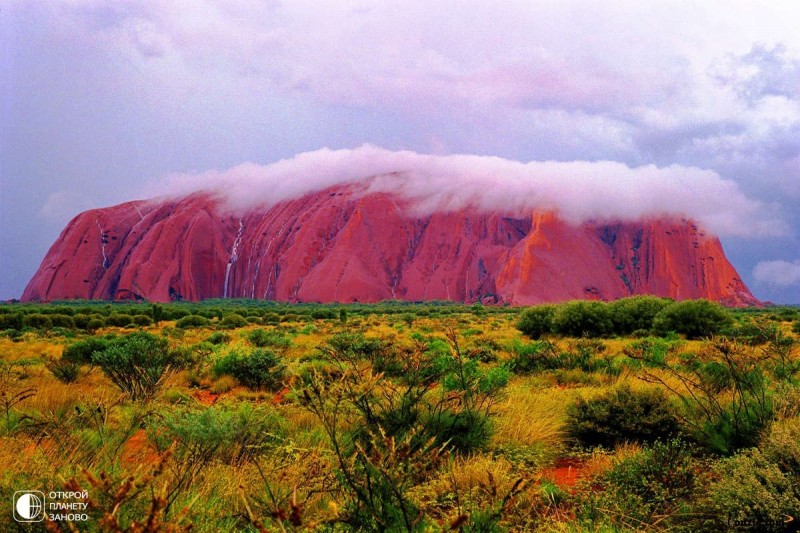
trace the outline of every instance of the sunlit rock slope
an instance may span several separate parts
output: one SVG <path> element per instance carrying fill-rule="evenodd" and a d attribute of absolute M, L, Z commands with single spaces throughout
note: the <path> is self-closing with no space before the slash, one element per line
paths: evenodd
<path fill-rule="evenodd" d="M 212 194 L 197 193 L 179 199 L 131 202 L 85 212 L 74 218 L 53 245 L 24 292 L 23 300 L 87 299 L 172 301 L 225 297 L 309 302 L 372 302 L 390 299 L 475 301 L 516 304 L 531 304 L 579 299 L 614 299 L 639 294 L 653 294 L 677 299 L 706 298 L 734 306 L 758 304 L 725 256 L 718 239 L 686 219 L 655 219 L 633 222 L 588 222 L 572 226 L 550 212 L 510 213 L 467 210 L 421 214 L 400 198 L 387 193 L 362 194 L 355 185 L 334 187 L 267 207 L 251 209 L 239 214 L 228 212 Z"/>

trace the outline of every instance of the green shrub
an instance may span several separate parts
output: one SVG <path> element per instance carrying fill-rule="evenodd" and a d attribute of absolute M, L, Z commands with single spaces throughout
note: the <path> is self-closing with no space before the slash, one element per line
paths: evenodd
<path fill-rule="evenodd" d="M 39 313 L 32 313 L 24 316 L 22 320 L 23 326 L 36 329 L 51 329 L 53 325 L 51 318 L 47 315 Z"/>
<path fill-rule="evenodd" d="M 795 475 L 785 472 L 756 448 L 748 450 L 739 455 L 720 461 L 713 469 L 712 482 L 708 488 L 707 499 L 700 504 L 701 511 L 713 513 L 717 517 L 716 524 L 734 525 L 738 520 L 748 524 L 751 531 L 786 531 L 786 524 L 781 522 L 786 515 L 793 517 L 800 516 L 800 486 Z"/>
<path fill-rule="evenodd" d="M 443 457 L 443 447 L 434 444 L 427 427 L 421 423 L 421 412 L 431 409 L 424 397 L 432 394 L 427 383 L 421 377 L 421 367 L 431 365 L 431 360 L 421 351 L 402 360 L 406 364 L 405 387 L 381 386 L 382 379 L 375 377 L 368 365 L 363 364 L 363 358 L 353 356 L 353 352 L 341 341 L 342 353 L 328 344 L 319 347 L 332 369 L 326 373 L 311 372 L 298 396 L 302 405 L 317 417 L 327 436 L 337 465 L 335 473 L 344 502 L 345 529 L 356 531 L 416 531 L 421 524 L 422 515 L 417 503 L 408 493 L 411 488 L 420 484 L 426 472 L 436 471 Z"/>
<path fill-rule="evenodd" d="M 281 322 L 281 317 L 278 313 L 270 312 L 264 314 L 263 319 L 263 324 L 277 324 Z"/>
<path fill-rule="evenodd" d="M 550 305 L 543 305 L 526 309 L 521 313 L 515 327 L 525 335 L 534 340 L 538 339 L 543 335 L 551 333 L 553 329 L 553 318 L 557 307 Z"/>
<path fill-rule="evenodd" d="M 423 422 L 426 428 L 426 434 L 434 437 L 437 445 L 449 447 L 460 453 L 469 453 L 484 449 L 488 443 L 492 433 L 492 426 L 490 418 L 482 413 L 474 411 L 455 411 L 446 409 L 423 418 Z"/>
<path fill-rule="evenodd" d="M 411 327 L 416 319 L 417 319 L 416 315 L 415 315 L 411 313 L 404 313 L 399 316 L 399 318 L 407 325 L 405 326 Z"/>
<path fill-rule="evenodd" d="M 79 365 L 93 365 L 92 353 L 105 350 L 109 345 L 108 341 L 101 338 L 94 337 L 90 337 L 85 340 L 73 344 L 65 348 L 62 354 L 62 360 Z"/>
<path fill-rule="evenodd" d="M 247 337 L 250 343 L 257 347 L 270 347 L 278 349 L 285 349 L 291 346 L 291 338 L 279 331 L 275 330 L 268 331 L 261 329 L 257 329 L 250 332 Z"/>
<path fill-rule="evenodd" d="M 664 442 L 657 442 L 638 453 L 620 460 L 598 482 L 600 491 L 588 495 L 589 505 L 584 504 L 578 516 L 587 522 L 602 517 L 601 521 L 635 531 L 648 530 L 657 526 L 669 530 L 691 518 L 689 506 L 697 484 L 697 468 L 692 459 L 690 451 L 686 444 L 677 439 Z"/>
<path fill-rule="evenodd" d="M 0 331 L 0 336 L 9 338 L 14 342 L 19 342 L 22 338 L 23 333 L 19 330 L 11 328 L 13 329 L 8 329 Z"/>
<path fill-rule="evenodd" d="M 355 333 L 343 332 L 330 337 L 322 348 L 325 351 L 334 351 L 342 357 L 358 359 L 365 359 L 375 363 L 376 360 L 384 359 L 392 349 L 390 345 L 379 339 L 375 338 L 368 338 L 359 332 Z"/>
<path fill-rule="evenodd" d="M 566 425 L 569 435 L 585 446 L 595 446 L 599 445 L 610 448 L 626 442 L 651 442 L 672 438 L 679 434 L 680 426 L 677 418 L 670 409 L 668 400 L 660 389 L 651 389 L 643 391 L 634 391 L 626 384 L 592 400 L 580 398 L 568 408 Z"/>
<path fill-rule="evenodd" d="M 208 318 L 198 315 L 189 315 L 184 317 L 177 320 L 175 326 L 182 329 L 205 327 L 209 326 L 211 322 Z"/>
<path fill-rule="evenodd" d="M 154 303 L 155 304 L 151 304 L 151 315 L 154 323 L 157 325 L 164 319 L 164 309 L 162 305 Z"/>
<path fill-rule="evenodd" d="M 743 343 L 751 346 L 755 346 L 767 343 L 772 338 L 778 333 L 778 327 L 774 324 L 765 325 L 752 322 L 746 322 L 738 326 L 729 329 L 726 333 L 730 337 L 734 338 Z"/>
<path fill-rule="evenodd" d="M 696 432 L 695 438 L 713 452 L 722 455 L 729 455 L 739 450 L 756 445 L 763 430 L 769 425 L 771 414 L 771 399 L 765 398 L 765 405 L 753 398 L 744 398 L 723 406 L 720 412 L 713 414 L 713 418 L 705 420 L 700 431 Z"/>
<path fill-rule="evenodd" d="M 87 323 L 86 327 L 86 331 L 93 332 L 101 328 L 105 327 L 105 320 L 98 318 L 91 318 Z"/>
<path fill-rule="evenodd" d="M 593 372 L 602 368 L 609 373 L 613 373 L 609 360 L 601 357 L 607 346 L 601 340 L 592 338 L 580 338 L 568 343 L 567 350 L 561 353 L 559 357 L 559 368 L 564 369 L 579 369 L 585 372 Z"/>
<path fill-rule="evenodd" d="M 144 315 L 134 315 L 134 324 L 144 327 L 149 326 L 153 324 L 153 320 L 150 316 Z"/>
<path fill-rule="evenodd" d="M 174 320 L 176 321 L 182 318 L 191 314 L 191 312 L 187 309 L 179 307 L 176 305 L 169 305 L 165 307 L 159 306 L 160 310 L 161 320 Z M 152 311 L 157 314 L 156 308 L 151 308 L 151 312 Z M 154 319 L 155 321 L 155 314 Z"/>
<path fill-rule="evenodd" d="M 793 418 L 777 422 L 771 426 L 770 431 L 763 440 L 761 448 L 765 456 L 772 462 L 779 466 L 781 471 L 795 476 L 800 476 L 800 418 Z"/>
<path fill-rule="evenodd" d="M 105 326 L 124 327 L 134 324 L 134 319 L 132 315 L 123 313 L 114 313 L 105 318 Z"/>
<path fill-rule="evenodd" d="M 774 416 L 773 395 L 766 372 L 769 368 L 766 360 L 756 355 L 752 350 L 726 338 L 720 338 L 708 343 L 701 354 L 688 352 L 680 355 L 680 364 L 664 360 L 663 354 L 651 354 L 659 357 L 643 355 L 644 376 L 648 381 L 661 384 L 680 400 L 682 421 L 694 438 L 711 452 L 722 455 L 729 455 L 740 449 L 756 445 L 763 430 L 768 427 Z M 657 368 L 660 372 L 656 373 L 649 368 Z"/>
<path fill-rule="evenodd" d="M 796 334 L 796 335 L 800 335 L 800 320 L 796 320 L 792 325 L 792 332 Z"/>
<path fill-rule="evenodd" d="M 655 316 L 653 323 L 653 329 L 660 334 L 674 332 L 684 335 L 689 339 L 697 339 L 716 335 L 733 321 L 730 315 L 721 305 L 702 299 L 677 302 L 666 307 Z"/>
<path fill-rule="evenodd" d="M 80 365 L 62 358 L 60 359 L 48 359 L 45 363 L 46 368 L 60 381 L 64 383 L 72 383 L 78 380 Z"/>
<path fill-rule="evenodd" d="M 261 407 L 256 407 L 248 403 L 241 403 L 233 409 L 226 405 L 212 406 L 201 410 L 189 408 L 177 410 L 167 413 L 159 424 L 151 426 L 149 433 L 158 450 L 166 450 L 175 443 L 179 460 L 192 460 L 194 455 L 199 452 L 206 460 L 216 459 L 229 464 L 240 465 L 245 459 L 261 455 L 283 442 L 286 437 L 287 423 L 275 411 Z"/>
<path fill-rule="evenodd" d="M 672 303 L 672 300 L 651 296 L 635 296 L 614 301 L 608 305 L 613 325 L 613 332 L 618 335 L 629 335 L 639 330 L 648 331 L 653 327 L 654 319 L 660 311 Z"/>
<path fill-rule="evenodd" d="M 667 356 L 673 354 L 679 346 L 681 341 L 669 341 L 665 339 L 656 337 L 645 337 L 626 346 L 623 350 L 625 355 L 641 364 L 658 367 L 666 364 Z"/>
<path fill-rule="evenodd" d="M 453 328 L 447 331 L 450 344 L 440 339 L 426 338 L 418 334 L 411 335 L 416 343 L 411 351 L 399 351 L 390 343 L 356 334 L 341 333 L 330 338 L 319 350 L 335 368 L 324 376 L 310 375 L 306 392 L 314 392 L 307 398 L 326 403 L 328 393 L 317 385 L 320 380 L 336 382 L 336 389 L 363 417 L 363 424 L 355 431 L 359 442 L 378 431 L 399 439 L 415 432 L 414 443 L 421 446 L 430 439 L 438 446 L 445 446 L 463 453 L 483 448 L 491 435 L 490 417 L 493 405 L 508 381 L 510 373 L 503 366 L 482 370 L 477 360 L 468 358 L 461 351 Z M 403 386 L 391 385 L 382 390 L 376 387 L 383 379 L 386 384 L 389 375 L 399 377 Z M 435 381 L 442 384 L 434 393 L 431 386 Z M 371 368 L 363 364 L 364 358 L 372 362 Z M 363 387 L 368 387 L 372 392 L 366 393 Z M 436 395 L 438 400 L 425 398 Z"/>
<path fill-rule="evenodd" d="M 224 332 L 214 332 L 207 338 L 207 342 L 214 345 L 226 344 L 231 341 L 231 336 Z"/>
<path fill-rule="evenodd" d="M 516 374 L 527 374 L 547 369 L 554 369 L 559 367 L 559 355 L 556 346 L 550 342 L 545 340 L 536 342 L 524 343 L 517 341 L 513 342 L 511 346 L 512 358 L 508 364 L 509 369 Z"/>
<path fill-rule="evenodd" d="M 23 317 L 22 313 L 0 313 L 0 330 L 5 330 L 9 329 L 20 330 L 23 328 Z"/>
<path fill-rule="evenodd" d="M 234 329 L 238 328 L 245 327 L 249 324 L 245 318 L 241 315 L 236 313 L 225 315 L 219 323 L 220 327 L 227 329 Z"/>
<path fill-rule="evenodd" d="M 75 321 L 71 315 L 64 314 L 58 313 L 52 313 L 48 315 L 52 323 L 52 326 L 55 327 L 67 328 L 71 329 L 76 327 Z"/>
<path fill-rule="evenodd" d="M 613 329 L 611 314 L 607 305 L 603 302 L 578 300 L 566 303 L 558 306 L 553 316 L 552 323 L 553 331 L 558 334 L 566 336 L 579 337 L 585 336 L 590 337 L 603 337 L 611 333 Z"/>
<path fill-rule="evenodd" d="M 249 353 L 233 351 L 216 362 L 213 369 L 215 376 L 230 375 L 246 387 L 257 390 L 259 389 L 276 390 L 280 388 L 285 370 L 278 355 L 268 349 L 256 349 Z"/>
<path fill-rule="evenodd" d="M 434 362 L 441 374 L 442 398 L 438 406 L 427 418 L 425 426 L 428 432 L 434 436 L 438 445 L 447 445 L 461 453 L 470 453 L 484 448 L 492 434 L 492 426 L 490 416 L 493 404 L 507 384 L 510 376 L 509 371 L 503 367 L 496 367 L 483 371 L 476 360 L 467 358 L 461 354 L 457 344 L 452 343 L 454 353 L 437 357 Z M 457 408 L 450 407 L 449 394 L 456 394 L 460 396 Z"/>
<path fill-rule="evenodd" d="M 316 309 L 311 312 L 310 317 L 316 320 L 323 319 L 332 319 L 337 318 L 335 311 L 331 309 Z"/>
<path fill-rule="evenodd" d="M 166 340 L 144 332 L 139 332 L 115 339 L 103 350 L 92 352 L 92 362 L 102 370 L 115 386 L 135 401 L 144 401 L 150 399 L 160 388 L 167 373 L 186 364 L 180 353 L 170 350 Z"/>
<path fill-rule="evenodd" d="M 87 314 L 78 313 L 73 316 L 73 320 L 76 328 L 84 330 L 87 329 L 88 322 L 91 320 L 91 316 Z"/>
<path fill-rule="evenodd" d="M 209 465 L 216 461 L 238 466 L 274 448 L 285 439 L 284 422 L 273 413 L 243 403 L 236 410 L 222 406 L 214 406 L 200 410 L 184 408 L 169 410 L 161 417 L 153 417 L 148 430 L 148 437 L 162 454 L 171 449 L 171 453 L 164 454 L 167 468 L 171 474 L 160 489 L 165 514 L 181 495 L 189 491 Z"/>

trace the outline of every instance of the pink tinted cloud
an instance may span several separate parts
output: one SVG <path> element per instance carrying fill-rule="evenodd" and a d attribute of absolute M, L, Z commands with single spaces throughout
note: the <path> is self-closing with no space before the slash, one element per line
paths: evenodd
<path fill-rule="evenodd" d="M 734 182 L 723 179 L 713 171 L 676 165 L 661 167 L 650 165 L 635 167 L 612 161 L 534 162 L 525 163 L 494 157 L 467 155 L 431 156 L 408 151 L 394 152 L 367 145 L 351 150 L 320 150 L 305 153 L 269 165 L 243 164 L 226 170 L 172 176 L 160 190 L 173 195 L 184 195 L 199 190 L 214 191 L 224 199 L 232 210 L 243 210 L 275 203 L 338 184 L 365 183 L 368 192 L 389 192 L 410 200 L 419 212 L 470 209 L 520 213 L 532 210 L 552 210 L 574 223 L 591 219 L 632 220 L 658 216 L 692 217 L 718 234 L 747 236 L 780 234 L 786 231 L 784 223 L 762 203 L 743 194 Z"/>

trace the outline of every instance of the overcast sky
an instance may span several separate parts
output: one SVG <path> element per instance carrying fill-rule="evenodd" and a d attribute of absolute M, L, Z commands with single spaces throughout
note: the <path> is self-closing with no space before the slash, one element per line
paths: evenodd
<path fill-rule="evenodd" d="M 522 162 L 543 161 L 571 163 L 547 168 L 591 168 L 590 178 L 619 187 L 630 180 L 676 180 L 704 200 L 692 203 L 695 216 L 722 213 L 717 225 L 726 253 L 757 297 L 780 303 L 800 303 L 800 36 L 800 1 L 471 2 L 467 1 L 211 1 L 11 0 L 0 5 L 0 298 L 18 297 L 63 226 L 81 210 L 164 193 L 165 187 L 214 174 L 234 177 L 233 167 L 271 169 L 270 163 L 322 148 L 357 149 L 364 144 L 433 155 L 472 154 Z M 658 201 L 664 190 L 645 181 L 630 187 Z M 625 199 L 648 199 L 631 193 Z"/>

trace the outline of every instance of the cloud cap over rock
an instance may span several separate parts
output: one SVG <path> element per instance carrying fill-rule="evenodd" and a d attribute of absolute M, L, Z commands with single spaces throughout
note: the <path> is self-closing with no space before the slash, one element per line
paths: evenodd
<path fill-rule="evenodd" d="M 229 209 L 237 211 L 272 205 L 336 185 L 364 183 L 366 192 L 390 192 L 410 201 L 420 214 L 471 208 L 486 212 L 502 211 L 520 213 L 531 211 L 552 211 L 569 222 L 576 224 L 592 220 L 616 220 L 633 221 L 656 217 L 680 217 L 694 219 L 718 235 L 753 236 L 779 235 L 786 232 L 786 226 L 772 205 L 747 197 L 734 182 L 723 178 L 716 172 L 689 166 L 673 165 L 662 167 L 651 165 L 632 167 L 615 161 L 533 161 L 526 163 L 496 157 L 475 155 L 425 155 L 410 151 L 390 151 L 369 144 L 353 149 L 319 149 L 266 165 L 244 163 L 225 170 L 173 175 L 156 189 L 175 198 L 199 191 L 215 192 Z"/>

